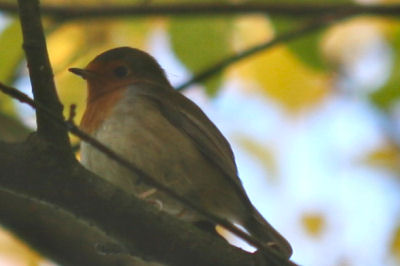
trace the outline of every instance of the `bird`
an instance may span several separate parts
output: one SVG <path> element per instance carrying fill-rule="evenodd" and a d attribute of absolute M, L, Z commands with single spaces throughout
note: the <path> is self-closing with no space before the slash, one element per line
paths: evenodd
<path fill-rule="evenodd" d="M 251 203 L 240 180 L 233 152 L 229 143 L 217 127 L 195 103 L 173 88 L 161 66 L 151 55 L 139 49 L 128 47 L 118 47 L 106 51 L 98 55 L 84 68 L 72 68 L 68 70 L 87 81 L 87 94 L 86 107 L 80 125 L 81 130 L 89 134 L 146 173 L 205 211 L 240 225 L 252 236 L 269 246 L 273 246 L 283 257 L 288 258 L 292 255 L 292 249 L 288 241 L 268 223 Z M 186 206 L 172 199 L 166 194 L 141 182 L 141 178 L 131 172 L 88 144 L 82 142 L 80 154 L 83 166 L 127 192 L 156 205 L 162 210 L 187 222 L 201 224 L 206 219 Z"/>

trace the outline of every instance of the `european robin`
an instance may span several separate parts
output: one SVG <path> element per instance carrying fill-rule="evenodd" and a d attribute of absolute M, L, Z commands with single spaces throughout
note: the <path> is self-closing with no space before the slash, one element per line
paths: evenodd
<path fill-rule="evenodd" d="M 151 176 L 207 211 L 241 225 L 254 237 L 267 244 L 275 247 L 285 256 L 289 258 L 292 253 L 291 246 L 259 213 L 250 202 L 239 179 L 233 153 L 229 144 L 223 135 L 195 103 L 173 89 L 163 70 L 154 58 L 141 50 L 127 47 L 122 47 L 109 50 L 99 55 L 83 69 L 73 68 L 69 70 L 87 80 L 88 89 L 87 104 L 80 126 L 82 130 L 90 134 L 98 140 L 127 159 Z M 154 202 L 158 202 L 164 211 L 190 222 L 202 222 L 204 218 L 171 199 L 165 194 L 137 181 L 141 178 L 135 175 L 86 143 L 81 144 L 81 162 L 87 168 L 102 177 L 141 198 Z"/>

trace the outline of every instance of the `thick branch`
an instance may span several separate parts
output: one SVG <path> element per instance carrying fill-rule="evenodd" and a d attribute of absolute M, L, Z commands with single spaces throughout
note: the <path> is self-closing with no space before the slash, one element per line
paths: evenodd
<path fill-rule="evenodd" d="M 128 255 L 117 254 L 105 256 L 96 249 L 96 243 L 104 245 L 115 242 L 93 226 L 89 226 L 78 219 L 74 216 L 64 211 L 59 208 L 55 208 L 48 204 L 17 195 L 9 192 L 0 190 L 0 223 L 22 239 L 37 251 L 62 265 L 96 265 L 100 266 L 117 265 L 142 265 L 138 260 Z M 19 142 L 27 138 L 28 131 L 24 126 L 17 121 L 7 117 L 3 117 L 0 113 L 0 139 L 9 142 Z"/>
<path fill-rule="evenodd" d="M 0 143 L 0 186 L 9 189 L 18 193 L 54 204 L 93 224 L 115 240 L 131 254 L 173 265 L 222 265 L 254 265 L 256 256 L 233 247 L 222 240 L 199 230 L 188 224 L 157 210 L 117 188 L 82 168 L 77 162 L 70 162 L 61 156 L 59 152 L 38 137 L 32 136 L 25 144 L 10 144 Z"/>
<path fill-rule="evenodd" d="M 0 89 L 4 92 L 16 98 L 17 99 L 45 112 L 48 116 L 52 118 L 54 123 L 68 125 L 71 132 L 101 151 L 112 159 L 124 166 L 141 177 L 142 181 L 165 192 L 173 198 L 179 201 L 189 207 L 195 210 L 213 222 L 224 226 L 250 243 L 254 244 L 258 247 L 261 247 L 264 255 L 267 255 L 270 263 L 275 263 L 278 265 L 291 265 L 291 262 L 286 261 L 286 259 L 282 258 L 277 254 L 271 250 L 262 248 L 264 247 L 251 237 L 245 234 L 241 231 L 225 220 L 210 214 L 193 204 L 187 199 L 183 198 L 173 191 L 159 183 L 138 168 L 119 156 L 97 141 L 78 129 L 71 122 L 66 122 L 57 118 L 50 113 L 48 109 L 39 104 L 35 104 L 29 97 L 13 88 L 0 84 Z M 62 154 L 58 154 L 55 158 L 59 157 L 61 162 L 68 165 L 69 160 L 65 160 Z M 23 195 L 28 195 L 24 191 Z M 47 201 L 52 203 L 55 201 Z"/>
<path fill-rule="evenodd" d="M 210 15 L 243 14 L 267 14 L 272 15 L 306 17 L 319 16 L 325 14 L 343 13 L 344 12 L 350 15 L 357 15 L 366 14 L 373 15 L 398 16 L 400 13 L 400 5 L 396 4 L 388 5 L 364 5 L 348 3 L 344 4 L 326 3 L 242 3 L 235 4 L 225 3 L 196 3 L 186 4 L 180 3 L 178 4 L 141 5 L 135 4 L 128 5 L 104 6 L 75 6 L 68 5 L 46 6 L 42 6 L 42 10 L 43 14 L 58 19 L 71 19 L 101 17 L 142 16 L 166 16 L 171 15 L 190 16 L 197 15 L 201 16 Z M 14 4 L 8 3 L 0 3 L 0 10 L 14 13 L 18 12 Z"/>
<path fill-rule="evenodd" d="M 62 107 L 57 98 L 55 90 L 40 21 L 37 2 L 19 0 L 21 19 L 24 36 L 24 46 L 26 51 L 35 98 L 36 106 L 44 106 L 37 112 L 39 137 L 31 137 L 27 143 L 18 145 L 9 145 L 1 142 L 0 162 L 5 164 L 0 167 L 0 184 L 5 189 L 51 203 L 61 207 L 91 222 L 96 225 L 126 248 L 130 254 L 134 254 L 146 258 L 154 258 L 162 262 L 180 265 L 192 264 L 196 262 L 202 265 L 216 264 L 227 265 L 254 265 L 254 257 L 244 252 L 241 253 L 221 240 L 216 239 L 210 235 L 201 234 L 189 225 L 173 219 L 164 213 L 158 213 L 151 209 L 142 208 L 143 203 L 135 199 L 101 179 L 87 172 L 73 159 L 70 152 L 60 153 L 59 148 L 69 147 L 65 127 L 48 119 L 55 117 L 62 122 Z M 178 232 L 187 232 L 199 233 L 202 241 L 196 243 L 195 247 L 189 245 L 192 241 L 194 235 L 188 233 L 183 236 Z M 221 256 L 221 251 L 217 247 L 228 248 L 227 256 Z M 160 221 L 162 223 L 150 226 L 152 220 Z M 43 110 L 51 110 L 52 115 L 48 117 Z M 165 252 L 165 247 L 172 244 L 172 249 Z M 174 223 L 182 223 L 182 228 Z M 131 225 L 135 220 L 135 226 Z"/>
<path fill-rule="evenodd" d="M 89 144 L 119 164 L 125 167 L 133 173 L 140 176 L 143 182 L 159 190 L 164 192 L 172 198 L 183 204 L 187 207 L 197 212 L 202 216 L 208 219 L 212 222 L 223 226 L 230 231 L 249 243 L 263 250 L 270 258 L 276 260 L 277 262 L 286 261 L 286 259 L 281 257 L 282 256 L 273 250 L 264 246 L 263 244 L 253 237 L 249 235 L 226 220 L 210 213 L 180 195 L 170 188 L 160 183 L 154 178 L 143 171 L 130 162 L 123 158 L 107 147 L 89 135 L 78 129 L 72 122 L 75 110 L 75 106 L 71 107 L 70 121 L 61 120 L 52 114 L 49 109 L 38 104 L 35 104 L 33 100 L 26 95 L 11 87 L 9 87 L 0 83 L 0 90 L 20 101 L 28 104 L 34 108 L 41 110 L 48 116 L 53 119 L 53 122 L 61 125 L 65 125 L 69 130 L 70 132 Z"/>
<path fill-rule="evenodd" d="M 37 0 L 18 0 L 19 6 L 20 19 L 22 27 L 24 44 L 23 45 L 27 59 L 31 82 L 35 101 L 48 108 L 56 116 L 62 119 L 62 111 L 63 107 L 58 99 L 48 56 L 47 49 L 39 12 L 39 5 Z M 59 145 L 60 149 L 65 149 L 69 148 L 69 141 L 66 129 L 54 123 L 40 110 L 36 113 L 38 134 L 57 145 Z"/>
<path fill-rule="evenodd" d="M 31 131 L 25 126 L 15 118 L 6 115 L 2 113 L 0 113 L 0 140 L 6 141 L 9 142 L 15 142 L 17 138 L 18 139 L 23 139 L 27 137 Z"/>
<path fill-rule="evenodd" d="M 43 203 L 5 191 L 0 191 L 0 218 L 1 224 L 10 230 L 42 254 L 63 265 L 96 265 L 100 266 L 117 265 L 141 265 L 139 260 L 126 254 L 111 254 L 106 256 L 99 251 L 97 246 L 102 245 L 118 245 L 115 241 L 94 227 L 87 224 L 81 221 L 74 216 L 66 212 Z"/>

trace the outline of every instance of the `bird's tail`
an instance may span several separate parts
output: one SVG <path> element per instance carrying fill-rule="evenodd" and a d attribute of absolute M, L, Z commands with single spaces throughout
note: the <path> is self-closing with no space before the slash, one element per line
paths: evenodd
<path fill-rule="evenodd" d="M 278 251 L 288 259 L 292 254 L 292 249 L 288 241 L 267 222 L 258 211 L 254 209 L 253 216 L 250 216 L 248 220 L 244 224 L 246 228 L 252 236 L 266 244 L 268 246 L 275 247 L 277 251 Z"/>

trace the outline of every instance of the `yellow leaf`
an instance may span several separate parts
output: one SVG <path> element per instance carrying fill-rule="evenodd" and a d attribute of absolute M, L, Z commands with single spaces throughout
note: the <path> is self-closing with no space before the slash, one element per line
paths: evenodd
<path fill-rule="evenodd" d="M 251 155 L 260 162 L 261 166 L 265 168 L 266 172 L 269 173 L 268 176 L 270 179 L 274 179 L 278 176 L 277 174 L 278 168 L 276 160 L 272 151 L 267 147 L 258 141 L 256 141 L 248 137 L 238 135 L 240 136 L 235 136 L 235 140 Z"/>
<path fill-rule="evenodd" d="M 44 259 L 38 254 L 32 250 L 28 247 L 22 242 L 7 231 L 3 229 L 0 229 L 0 254 L 3 258 L 5 257 L 11 261 L 12 261 L 19 265 L 24 265 L 21 263 L 30 263 L 26 265 L 39 265 Z"/>
<path fill-rule="evenodd" d="M 364 162 L 371 165 L 379 167 L 382 167 L 396 172 L 400 171 L 400 152 L 396 144 L 392 144 L 388 143 L 387 144 L 378 148 L 365 156 L 367 157 L 362 161 Z"/>
<path fill-rule="evenodd" d="M 325 229 L 326 225 L 326 223 L 325 219 L 322 214 L 318 213 L 306 213 L 302 216 L 301 220 L 305 230 L 308 234 L 314 237 L 317 237 L 321 235 Z"/>
<path fill-rule="evenodd" d="M 394 233 L 394 234 L 391 245 L 391 252 L 396 258 L 400 260 L 400 227 L 398 227 Z"/>
<path fill-rule="evenodd" d="M 326 96 L 329 91 L 331 80 L 329 75 L 310 68 L 306 66 L 284 46 L 280 46 L 273 49 L 263 52 L 245 60 L 238 64 L 233 73 L 248 81 L 256 81 L 267 95 L 281 104 L 289 111 L 293 113 L 309 108 L 314 104 L 319 103 Z"/>
<path fill-rule="evenodd" d="M 338 65 L 356 60 L 361 57 L 365 56 L 365 51 L 360 48 L 364 47 L 377 39 L 381 32 L 387 29 L 389 24 L 393 26 L 393 21 L 382 19 L 367 17 L 359 17 L 333 26 L 327 30 L 322 40 L 321 45 L 324 56 L 331 64 Z"/>
<path fill-rule="evenodd" d="M 50 60 L 54 69 L 54 72 L 59 72 L 61 67 L 61 69 L 65 67 L 65 62 L 74 55 L 79 48 L 82 47 L 84 38 L 85 38 L 85 33 L 82 28 L 79 24 L 66 24 L 59 28 L 51 34 L 47 39 L 47 45 L 48 47 Z"/>
<path fill-rule="evenodd" d="M 274 35 L 274 31 L 272 26 L 269 20 L 263 15 L 254 15 L 250 16 L 246 16 L 235 19 L 234 27 L 233 44 L 234 49 L 238 52 L 242 51 L 251 47 L 265 42 L 271 39 Z"/>

